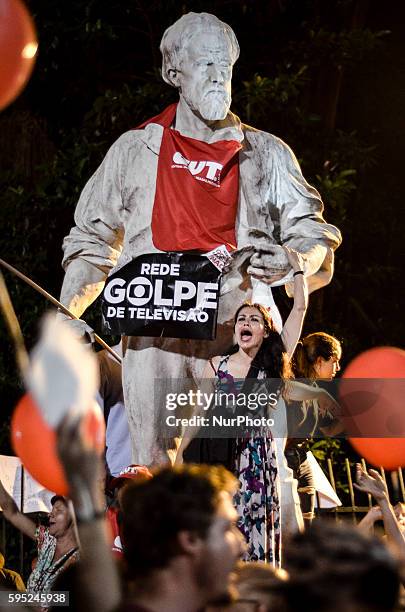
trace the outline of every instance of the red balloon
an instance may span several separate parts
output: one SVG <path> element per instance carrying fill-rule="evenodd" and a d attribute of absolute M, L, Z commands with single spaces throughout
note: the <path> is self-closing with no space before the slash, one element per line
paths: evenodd
<path fill-rule="evenodd" d="M 0 0 L 0 110 L 5 107 L 16 98 L 25 85 L 33 69 L 38 45 L 33 21 L 23 3 L 19 0 Z"/>
<path fill-rule="evenodd" d="M 376 347 L 362 353 L 352 360 L 345 370 L 344 375 L 345 378 L 385 378 L 392 379 L 405 378 L 405 351 L 401 349 L 393 347 Z"/>
<path fill-rule="evenodd" d="M 15 452 L 19 457 L 24 466 L 34 479 L 51 491 L 57 494 L 67 496 L 69 489 L 62 466 L 57 455 L 56 444 L 56 434 L 45 421 L 36 405 L 28 393 L 22 397 L 14 411 L 11 423 L 11 430 L 12 444 Z M 104 448 L 104 439 L 105 427 L 103 418 L 100 410 L 91 408 L 83 419 L 83 431 L 88 442 L 101 452 Z"/>
<path fill-rule="evenodd" d="M 356 357 L 345 370 L 340 388 L 340 398 L 344 414 L 342 420 L 351 436 L 349 440 L 358 453 L 375 466 L 381 466 L 388 470 L 396 469 L 405 465 L 405 351 L 392 347 L 378 347 L 367 351 Z"/>
<path fill-rule="evenodd" d="M 387 470 L 395 470 L 399 468 L 405 466 L 405 438 L 349 438 L 350 442 L 360 456 L 365 458 L 365 460 L 376 467 L 382 467 Z"/>

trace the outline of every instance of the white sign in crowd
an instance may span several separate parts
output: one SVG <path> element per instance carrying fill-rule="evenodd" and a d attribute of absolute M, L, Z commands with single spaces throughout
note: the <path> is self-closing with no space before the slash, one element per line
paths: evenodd
<path fill-rule="evenodd" d="M 31 477 L 29 473 L 23 468 L 21 462 L 18 457 L 0 455 L 0 479 L 8 493 L 12 496 L 18 507 L 23 513 L 45 512 L 49 512 L 51 508 L 50 500 L 54 494 L 46 489 Z"/>

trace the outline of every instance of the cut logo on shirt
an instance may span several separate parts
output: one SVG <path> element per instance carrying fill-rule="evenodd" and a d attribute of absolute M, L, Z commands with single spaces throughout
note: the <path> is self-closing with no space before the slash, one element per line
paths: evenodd
<path fill-rule="evenodd" d="M 222 164 L 212 161 L 207 160 L 195 161 L 191 161 L 184 157 L 180 152 L 176 151 L 173 156 L 173 163 L 172 168 L 188 169 L 191 174 L 198 180 L 206 182 L 216 187 L 220 187 L 220 182 L 221 172 L 223 168 Z"/>
<path fill-rule="evenodd" d="M 113 549 L 115 549 L 118 551 L 122 551 L 123 549 L 121 540 L 120 536 L 116 536 L 118 537 L 115 537 L 113 545 Z"/>

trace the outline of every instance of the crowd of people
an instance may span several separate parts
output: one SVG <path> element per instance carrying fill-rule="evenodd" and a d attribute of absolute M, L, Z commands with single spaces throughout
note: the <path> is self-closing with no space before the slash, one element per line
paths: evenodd
<path fill-rule="evenodd" d="M 386 485 L 377 472 L 371 470 L 369 475 L 358 466 L 357 487 L 374 496 L 384 521 L 387 541 L 364 532 L 363 526 L 355 527 L 319 519 L 287 540 L 283 549 L 283 569 L 275 568 L 269 563 L 240 561 L 249 545 L 238 526 L 238 512 L 233 500 L 239 488 L 238 478 L 223 466 L 187 465 L 160 468 L 151 474 L 145 470 L 133 471 L 124 488 L 120 490 L 120 532 L 123 544 L 123 557 L 118 559 L 111 553 L 111 538 L 105 518 L 105 503 L 98 476 L 103 467 L 100 455 L 87 445 L 76 418 L 67 417 L 58 432 L 59 452 L 69 482 L 71 499 L 55 498 L 48 528 L 39 529 L 18 511 L 2 488 L 0 499 L 8 520 L 38 541 L 38 565 L 28 580 L 28 592 L 70 592 L 69 609 L 130 612 L 170 612 L 227 611 L 231 612 L 326 611 L 380 612 L 398 610 L 405 557 L 403 527 L 389 501 Z"/>
<path fill-rule="evenodd" d="M 299 273 L 295 276 L 296 296 L 292 312 L 280 335 L 273 327 L 270 312 L 259 304 L 244 304 L 235 312 L 235 345 L 228 355 L 212 357 L 203 376 L 216 386 L 227 385 L 242 394 L 248 382 L 273 378 L 280 381 L 277 405 L 268 409 L 282 414 L 274 420 L 281 430 L 264 429 L 247 432 L 233 440 L 195 439 L 196 431 L 186 430 L 176 465 L 149 470 L 147 466 L 128 465 L 112 478 L 105 478 L 105 458 L 85 440 L 77 415 L 68 415 L 58 430 L 58 451 L 70 489 L 70 499 L 54 495 L 48 526 L 38 525 L 19 511 L 17 505 L 0 482 L 0 504 L 8 521 L 37 543 L 37 563 L 27 581 L 27 594 L 70 592 L 70 609 L 131 612 L 266 611 L 290 610 L 374 612 L 398 610 L 405 559 L 404 504 L 391 505 L 385 481 L 378 472 L 357 467 L 357 489 L 372 496 L 376 503 L 356 528 L 319 518 L 313 523 L 313 488 L 302 441 L 319 430 L 326 435 L 340 426 L 334 413 L 337 403 L 322 386 L 322 381 L 332 379 L 338 370 L 342 350 L 338 340 L 324 333 L 311 334 L 298 341 L 306 306 L 305 278 Z M 287 446 L 286 455 L 291 462 L 291 448 L 299 456 L 298 464 L 293 466 L 306 520 L 305 528 L 284 534 L 281 519 L 284 508 L 283 491 L 287 490 L 279 460 L 280 447 L 284 450 L 287 432 L 283 425 L 288 409 L 298 403 L 300 416 L 295 430 L 305 432 Z M 383 520 L 385 536 L 377 539 L 372 530 L 376 521 Z M 193 447 L 200 463 L 187 463 L 187 447 Z M 301 271 L 299 254 L 288 252 L 296 272 Z M 306 378 L 306 383 L 294 381 L 293 372 Z M 36 607 L 43 610 L 52 608 L 52 601 Z"/>

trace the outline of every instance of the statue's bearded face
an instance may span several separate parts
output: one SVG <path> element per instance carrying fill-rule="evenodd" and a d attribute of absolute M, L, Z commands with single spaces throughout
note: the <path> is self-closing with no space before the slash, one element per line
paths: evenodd
<path fill-rule="evenodd" d="M 192 110 L 198 112 L 205 121 L 221 120 L 225 118 L 229 110 L 231 102 L 231 88 L 232 68 L 233 64 L 230 43 L 227 37 L 219 30 L 207 30 L 196 33 L 190 40 L 183 52 L 182 60 L 177 75 L 181 95 Z"/>

